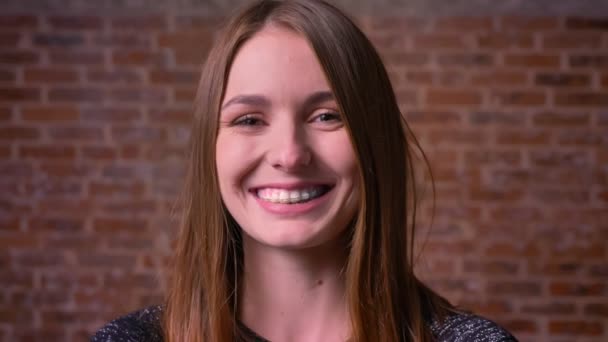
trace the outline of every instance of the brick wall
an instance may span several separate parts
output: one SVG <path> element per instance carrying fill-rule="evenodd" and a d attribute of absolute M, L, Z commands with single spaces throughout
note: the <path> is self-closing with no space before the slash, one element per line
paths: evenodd
<path fill-rule="evenodd" d="M 608 19 L 562 16 L 531 17 L 514 15 L 450 16 L 387 16 L 359 14 L 358 20 L 380 50 L 390 72 L 404 112 L 432 162 L 438 193 L 432 230 L 421 231 L 428 238 L 418 273 L 454 302 L 492 318 L 509 328 L 523 341 L 605 341 L 608 337 L 608 66 Z M 159 301 L 163 288 L 162 267 L 170 253 L 170 243 L 175 234 L 174 201 L 182 179 L 190 111 L 200 64 L 211 42 L 217 18 L 206 14 L 190 15 L 169 12 L 121 13 L 21 11 L 0 13 L 0 341 L 80 341 L 112 317 Z M 429 211 L 429 190 L 422 210 Z"/>

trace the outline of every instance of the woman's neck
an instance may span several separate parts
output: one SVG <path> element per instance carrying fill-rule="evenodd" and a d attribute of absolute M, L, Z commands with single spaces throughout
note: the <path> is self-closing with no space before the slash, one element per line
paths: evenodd
<path fill-rule="evenodd" d="M 239 306 L 239 318 L 247 326 L 261 336 L 272 341 L 344 341 L 349 331 L 349 318 L 345 298 L 345 284 L 342 274 L 347 255 L 346 249 L 342 244 L 295 250 L 287 250 L 264 246 L 244 236 L 244 270 L 240 285 Z"/>

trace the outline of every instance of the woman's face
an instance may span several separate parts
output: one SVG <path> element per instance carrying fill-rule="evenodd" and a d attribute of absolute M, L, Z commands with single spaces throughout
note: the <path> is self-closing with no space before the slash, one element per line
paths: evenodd
<path fill-rule="evenodd" d="M 220 126 L 216 146 L 216 161 L 221 195 L 225 205 L 248 239 L 267 246 L 290 249 L 297 249 L 319 246 L 337 237 L 352 219 L 358 206 L 358 172 L 355 155 L 337 105 L 321 67 L 306 40 L 298 34 L 282 28 L 268 27 L 256 34 L 241 47 L 232 64 L 220 113 Z"/>

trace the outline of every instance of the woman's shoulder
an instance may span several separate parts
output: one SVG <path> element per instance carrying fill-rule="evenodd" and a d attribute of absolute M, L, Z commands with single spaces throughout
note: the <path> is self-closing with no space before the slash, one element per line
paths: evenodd
<path fill-rule="evenodd" d="M 133 312 L 118 318 L 110 322 L 97 331 L 91 338 L 90 342 L 138 342 L 142 341 L 151 342 L 163 342 L 161 323 L 160 322 L 162 310 L 162 306 L 152 306 L 135 312 Z"/>
<path fill-rule="evenodd" d="M 437 342 L 467 342 L 471 341 L 480 342 L 513 342 L 518 340 L 501 326 L 490 320 L 474 314 L 468 313 L 460 312 L 451 314 L 441 321 L 434 321 L 431 326 L 432 331 L 437 338 Z"/>

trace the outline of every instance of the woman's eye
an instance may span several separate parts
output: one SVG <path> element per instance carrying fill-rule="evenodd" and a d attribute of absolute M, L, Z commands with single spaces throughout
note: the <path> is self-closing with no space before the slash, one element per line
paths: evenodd
<path fill-rule="evenodd" d="M 253 116 L 249 115 L 246 115 L 238 119 L 233 122 L 233 125 L 238 126 L 254 126 L 259 125 L 263 122 L 261 120 Z"/>
<path fill-rule="evenodd" d="M 332 122 L 341 121 L 341 118 L 339 114 L 334 112 L 327 112 L 317 115 L 313 121 L 328 122 Z"/>

